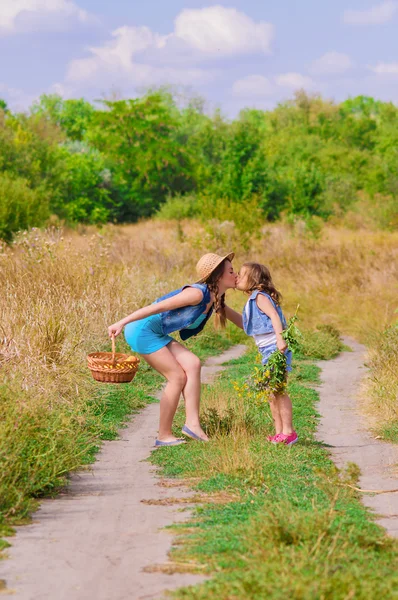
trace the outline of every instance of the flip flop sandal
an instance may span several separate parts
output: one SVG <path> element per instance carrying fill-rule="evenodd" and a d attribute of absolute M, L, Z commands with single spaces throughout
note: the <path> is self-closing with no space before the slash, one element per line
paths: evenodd
<path fill-rule="evenodd" d="M 205 440 L 193 432 L 185 425 L 182 428 L 182 433 L 187 436 L 194 440 L 203 442 L 207 442 L 209 440 Z"/>
<path fill-rule="evenodd" d="M 186 440 L 184 439 L 178 439 L 174 441 L 166 442 L 156 439 L 155 443 L 155 447 L 170 446 L 174 446 L 186 443 Z"/>

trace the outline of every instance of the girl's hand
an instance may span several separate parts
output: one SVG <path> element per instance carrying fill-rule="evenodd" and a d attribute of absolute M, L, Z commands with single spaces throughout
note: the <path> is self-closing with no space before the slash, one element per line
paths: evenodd
<path fill-rule="evenodd" d="M 278 334 L 277 339 L 277 347 L 280 351 L 284 353 L 288 348 L 288 346 L 286 342 L 282 336 Z"/>
<path fill-rule="evenodd" d="M 122 332 L 124 325 L 119 322 L 117 322 L 112 325 L 108 327 L 108 331 L 109 337 L 112 337 L 114 335 L 115 337 L 119 335 Z"/>

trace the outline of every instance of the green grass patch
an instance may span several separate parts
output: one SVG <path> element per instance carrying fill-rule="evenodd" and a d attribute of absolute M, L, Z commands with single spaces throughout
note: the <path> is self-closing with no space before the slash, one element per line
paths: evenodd
<path fill-rule="evenodd" d="M 398 443 L 398 421 L 395 421 L 381 428 L 380 427 L 380 432 L 381 436 L 384 440 L 389 441 L 394 443 Z"/>
<path fill-rule="evenodd" d="M 327 449 L 314 438 L 319 418 L 316 406 L 319 394 L 308 385 L 319 381 L 319 369 L 309 361 L 296 360 L 288 388 L 294 405 L 294 421 L 301 441 L 291 448 L 268 444 L 265 437 L 272 432 L 272 422 L 268 406 L 254 406 L 239 397 L 234 387 L 234 381 L 243 381 L 251 371 L 255 354 L 251 352 L 234 361 L 227 373 L 223 373 L 215 385 L 206 387 L 203 396 L 203 420 L 206 427 L 213 426 L 214 436 L 209 444 L 190 443 L 170 449 L 161 449 L 151 455 L 151 461 L 161 467 L 165 476 L 183 478 L 198 477 L 195 489 L 201 492 L 232 494 L 235 500 L 221 504 L 205 503 L 196 509 L 192 520 L 177 526 L 180 537 L 171 554 L 177 565 L 181 562 L 201 565 L 199 572 L 211 573 L 212 579 L 198 586 L 177 590 L 172 597 L 189 600 L 247 600 L 292 598 L 297 599 L 342 599 L 396 598 L 398 586 L 398 543 L 385 535 L 362 504 L 357 493 L 345 484 L 356 483 L 358 474 L 354 467 L 340 473 L 330 460 Z M 217 430 L 214 423 L 216 413 L 225 425 Z M 334 354 L 334 345 L 323 344 L 326 354 Z M 182 411 L 177 417 L 176 432 L 183 421 Z"/>

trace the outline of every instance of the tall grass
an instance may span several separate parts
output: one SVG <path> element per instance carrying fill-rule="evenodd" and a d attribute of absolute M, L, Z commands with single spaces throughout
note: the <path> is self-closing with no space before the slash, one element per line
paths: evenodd
<path fill-rule="evenodd" d="M 369 352 L 368 363 L 370 375 L 364 383 L 365 399 L 365 407 L 375 426 L 377 433 L 387 440 L 398 442 L 398 325 L 395 324 L 379 334 L 376 338 Z"/>
<path fill-rule="evenodd" d="M 52 490 L 61 482 L 68 471 L 78 467 L 85 453 L 96 446 L 101 433 L 100 410 L 92 406 L 101 388 L 93 381 L 85 365 L 85 354 L 96 349 L 109 349 L 106 326 L 170 290 L 195 280 L 195 264 L 203 251 L 236 250 L 235 266 L 250 258 L 269 264 L 276 284 L 284 293 L 286 313 L 293 313 L 298 302 L 303 326 L 311 329 L 319 325 L 332 325 L 365 341 L 392 322 L 397 294 L 398 234 L 325 228 L 318 239 L 309 239 L 299 231 L 283 225 L 266 226 L 259 239 L 253 239 L 249 248 L 231 223 L 204 228 L 194 222 L 186 221 L 179 223 L 150 221 L 130 226 L 79 229 L 75 231 L 35 230 L 19 234 L 12 246 L 0 246 L 0 363 L 2 378 L 0 390 L 0 513 L 9 516 L 22 514 L 28 507 L 27 499 Z M 216 340 L 210 327 L 196 343 L 202 354 Z M 227 301 L 238 309 L 246 299 L 238 292 L 230 292 Z M 118 348 L 127 348 L 121 335 Z M 236 339 L 233 333 L 228 333 L 230 340 Z"/>

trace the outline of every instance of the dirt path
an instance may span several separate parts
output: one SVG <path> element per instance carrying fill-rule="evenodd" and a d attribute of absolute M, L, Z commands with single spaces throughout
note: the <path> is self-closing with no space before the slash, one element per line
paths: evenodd
<path fill-rule="evenodd" d="M 319 411 L 322 416 L 317 438 L 331 447 L 332 458 L 338 467 L 342 467 L 348 462 L 356 463 L 361 471 L 359 487 L 365 490 L 381 490 L 398 489 L 398 446 L 374 439 L 366 429 L 359 411 L 357 396 L 361 380 L 366 373 L 364 365 L 365 347 L 348 338 L 343 341 L 354 351 L 344 352 L 335 359 L 318 363 L 322 370 L 321 379 Z M 361 494 L 364 504 L 374 510 L 380 517 L 376 521 L 384 527 L 391 536 L 398 537 L 398 493 L 385 493 L 376 495 Z"/>
<path fill-rule="evenodd" d="M 0 578 L 6 581 L 7 590 L 15 600 L 145 600 L 162 597 L 162 591 L 195 583 L 201 580 L 200 576 L 185 574 L 145 573 L 143 569 L 152 565 L 166 563 L 173 536 L 160 528 L 189 518 L 189 512 L 181 513 L 176 507 L 144 504 L 141 500 L 190 496 L 186 489 L 161 487 L 152 466 L 144 461 L 152 450 L 158 421 L 159 404 L 150 404 L 121 433 L 120 440 L 104 443 L 92 470 L 74 474 L 66 491 L 54 500 L 45 500 L 34 515 L 32 524 L 18 528 L 16 537 L 9 539 L 13 546 L 8 550 L 9 559 L 0 562 Z M 219 356 L 209 359 L 203 368 L 202 381 L 210 384 L 222 364 L 243 354 L 246 348 L 240 344 Z"/>

